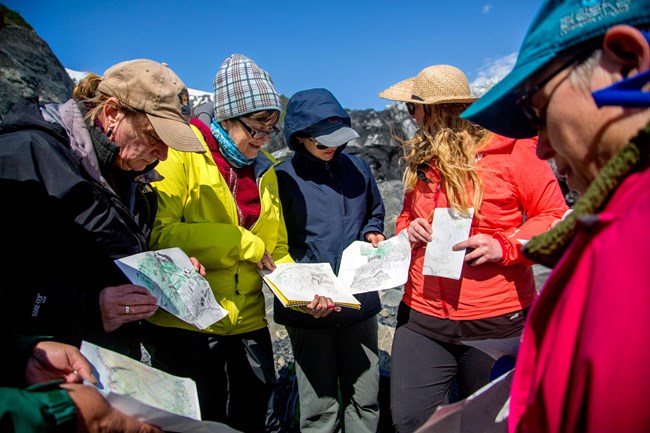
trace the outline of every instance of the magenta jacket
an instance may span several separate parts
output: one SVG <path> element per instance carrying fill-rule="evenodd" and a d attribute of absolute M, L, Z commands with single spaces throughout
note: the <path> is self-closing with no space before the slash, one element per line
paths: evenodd
<path fill-rule="evenodd" d="M 509 432 L 649 432 L 650 427 L 650 255 L 648 248 L 650 237 L 650 167 L 627 177 L 616 190 L 603 211 L 594 218 L 581 220 L 577 235 L 552 273 L 532 309 L 524 330 L 512 387 L 509 423 Z"/>

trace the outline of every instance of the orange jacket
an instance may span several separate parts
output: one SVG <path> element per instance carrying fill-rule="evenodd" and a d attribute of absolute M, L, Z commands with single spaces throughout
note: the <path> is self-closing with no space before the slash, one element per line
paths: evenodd
<path fill-rule="evenodd" d="M 405 286 L 403 299 L 406 304 L 419 312 L 440 318 L 459 320 L 473 320 L 489 318 L 520 310 L 531 305 L 535 292 L 535 284 L 531 264 L 521 253 L 522 244 L 517 240 L 528 240 L 533 236 L 549 229 L 552 222 L 562 217 L 567 207 L 557 181 L 548 163 L 537 158 L 535 152 L 537 139 L 517 140 L 494 135 L 484 150 L 478 154 L 477 166 L 484 185 L 483 200 L 480 210 L 481 217 L 474 216 L 469 236 L 482 233 L 500 240 L 505 255 L 500 262 L 489 262 L 475 267 L 464 265 L 460 280 L 422 275 L 426 243 L 414 246 L 408 280 Z M 396 232 L 406 229 L 412 220 L 422 217 L 431 222 L 435 207 L 449 207 L 445 190 L 439 183 L 429 183 L 419 180 L 415 188 L 405 194 L 402 213 L 397 218 Z M 427 179 L 439 178 L 433 169 L 428 168 Z"/>

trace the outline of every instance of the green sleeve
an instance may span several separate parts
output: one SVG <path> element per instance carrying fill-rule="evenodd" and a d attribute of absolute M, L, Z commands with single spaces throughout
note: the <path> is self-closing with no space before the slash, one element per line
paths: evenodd
<path fill-rule="evenodd" d="M 41 433 L 54 432 L 61 433 L 76 432 L 76 420 L 77 410 L 67 391 L 59 387 L 60 381 L 57 381 L 30 387 L 25 389 L 0 387 L 0 424 L 3 433 L 11 433 L 15 432 L 26 433 L 36 432 Z"/>

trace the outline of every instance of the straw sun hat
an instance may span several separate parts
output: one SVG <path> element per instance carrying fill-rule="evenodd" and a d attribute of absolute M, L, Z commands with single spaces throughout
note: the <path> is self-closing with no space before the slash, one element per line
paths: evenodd
<path fill-rule="evenodd" d="M 416 76 L 399 82 L 379 93 L 379 97 L 390 100 L 423 104 L 466 103 L 473 103 L 477 98 L 471 96 L 469 84 L 465 74 L 458 68 L 448 65 L 436 65 L 425 68 Z"/>

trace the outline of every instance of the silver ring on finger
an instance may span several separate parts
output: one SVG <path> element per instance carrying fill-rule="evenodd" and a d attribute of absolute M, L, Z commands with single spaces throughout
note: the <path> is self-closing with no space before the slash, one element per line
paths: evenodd
<path fill-rule="evenodd" d="M 129 305 L 125 305 L 125 314 L 129 315 L 130 313 L 130 307 Z"/>

